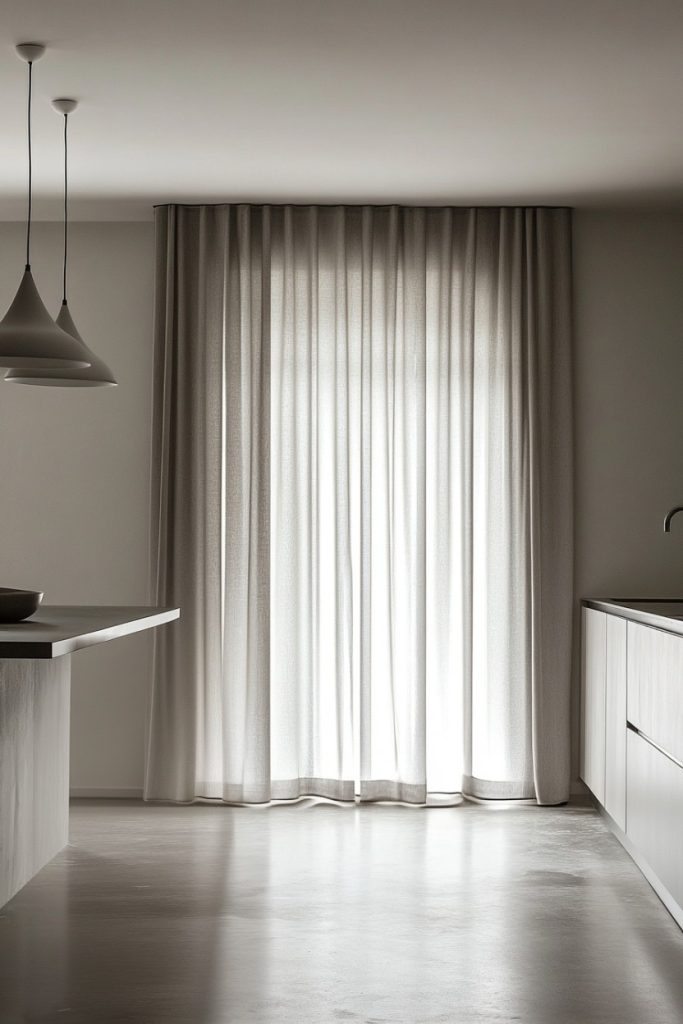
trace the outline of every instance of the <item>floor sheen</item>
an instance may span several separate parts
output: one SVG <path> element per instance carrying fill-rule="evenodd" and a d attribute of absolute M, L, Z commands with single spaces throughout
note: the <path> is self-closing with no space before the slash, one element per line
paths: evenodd
<path fill-rule="evenodd" d="M 172 807 L 120 801 L 78 801 L 72 805 L 71 845 L 0 911 L 0 1021 L 4 1024 L 39 1022 L 174 1024 L 275 1024 L 438 1024 L 678 1024 L 683 1018 L 683 935 L 599 817 L 590 807 L 492 809 L 472 805 L 428 810 L 391 806 L 340 807 L 319 802 L 259 809 L 212 806 Z"/>

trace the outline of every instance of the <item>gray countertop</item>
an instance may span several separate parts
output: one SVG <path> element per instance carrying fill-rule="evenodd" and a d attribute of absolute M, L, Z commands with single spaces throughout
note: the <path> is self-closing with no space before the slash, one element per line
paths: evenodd
<path fill-rule="evenodd" d="M 40 659 L 49 659 L 72 653 L 81 649 L 164 624 L 179 618 L 180 608 L 164 608 L 149 606 L 41 606 L 34 616 L 23 622 L 11 624 L 0 624 L 0 658 L 11 659 L 21 658 Z"/>
<path fill-rule="evenodd" d="M 596 598 L 583 600 L 581 605 L 615 615 L 646 625 L 683 635 L 683 599 L 618 598 Z"/>

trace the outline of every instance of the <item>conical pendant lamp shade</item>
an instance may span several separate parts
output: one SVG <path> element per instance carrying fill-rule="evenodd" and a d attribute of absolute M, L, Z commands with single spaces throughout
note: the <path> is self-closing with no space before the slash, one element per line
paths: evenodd
<path fill-rule="evenodd" d="M 64 247 L 63 270 L 63 301 L 54 328 L 69 341 L 75 354 L 75 362 L 70 364 L 66 362 L 45 364 L 17 362 L 4 379 L 10 382 L 32 385 L 64 387 L 97 387 L 116 386 L 116 381 L 109 367 L 90 350 L 81 337 L 71 316 L 67 301 L 68 202 L 68 159 L 67 128 L 68 116 L 77 108 L 77 101 L 69 98 L 58 98 L 53 101 L 53 108 L 64 117 Z"/>
<path fill-rule="evenodd" d="M 50 316 L 41 299 L 29 269 L 26 269 L 15 297 L 4 318 L 0 323 L 0 367 L 37 369 L 62 368 L 66 366 L 74 368 L 90 366 L 90 360 L 81 343 L 56 324 Z"/>
<path fill-rule="evenodd" d="M 112 372 L 102 359 L 98 358 L 85 344 L 80 336 L 72 318 L 67 304 L 63 303 L 56 321 L 57 325 L 79 343 L 83 357 L 89 360 L 90 366 L 72 369 L 63 364 L 59 369 L 39 369 L 33 370 L 24 368 L 11 370 L 4 378 L 9 382 L 31 385 L 66 387 L 97 387 L 116 386 L 117 383 Z"/>

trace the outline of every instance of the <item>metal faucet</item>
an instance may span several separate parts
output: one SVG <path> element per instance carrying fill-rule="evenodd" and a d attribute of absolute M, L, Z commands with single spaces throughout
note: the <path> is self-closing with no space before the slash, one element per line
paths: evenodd
<path fill-rule="evenodd" d="M 683 511 L 683 506 L 678 506 L 671 509 L 667 514 L 664 521 L 664 526 L 663 528 L 665 533 L 671 532 L 671 521 L 676 514 Z"/>

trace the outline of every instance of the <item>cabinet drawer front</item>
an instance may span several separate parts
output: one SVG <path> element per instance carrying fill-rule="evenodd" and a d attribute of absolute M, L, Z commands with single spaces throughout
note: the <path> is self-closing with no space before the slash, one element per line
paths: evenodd
<path fill-rule="evenodd" d="M 683 769 L 649 744 L 646 740 L 629 730 L 627 736 L 627 835 L 678 905 L 683 907 Z"/>
<path fill-rule="evenodd" d="M 628 691 L 627 704 L 629 721 L 675 758 L 683 763 L 683 637 L 671 634 L 652 628 L 628 622 Z"/>

